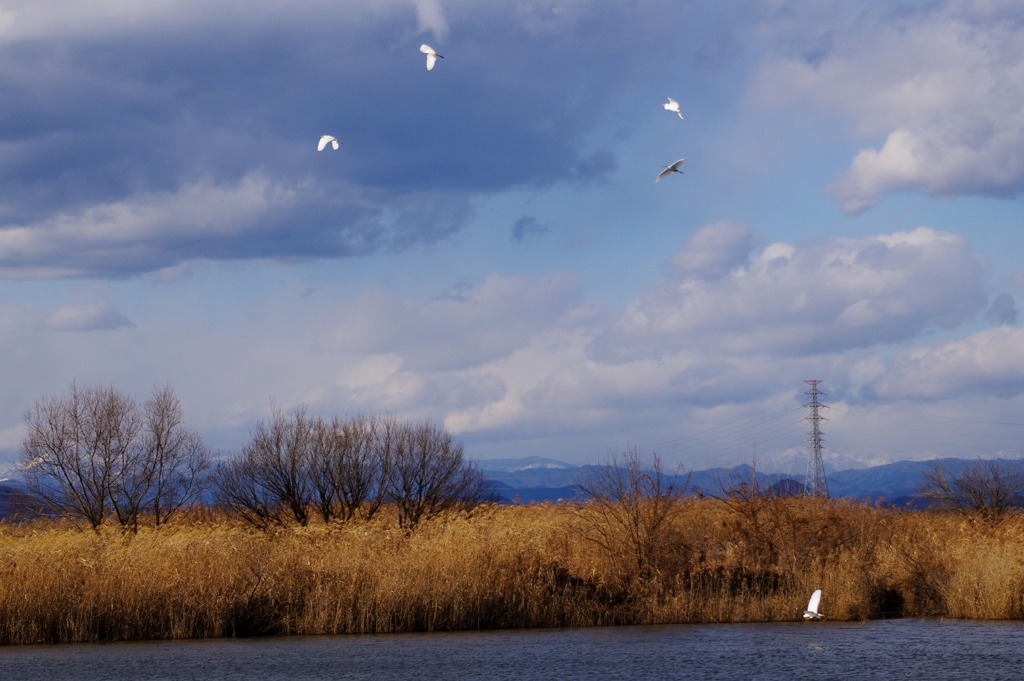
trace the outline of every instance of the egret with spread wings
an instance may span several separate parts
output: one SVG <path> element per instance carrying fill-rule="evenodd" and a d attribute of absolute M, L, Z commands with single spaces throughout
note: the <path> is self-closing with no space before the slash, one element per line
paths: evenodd
<path fill-rule="evenodd" d="M 339 145 L 344 143 L 338 141 L 335 137 L 326 134 L 321 136 L 317 148 L 318 151 L 323 151 L 329 143 L 335 151 L 339 149 Z"/>
<path fill-rule="evenodd" d="M 656 182 L 658 182 L 665 177 L 674 172 L 682 174 L 682 172 L 678 168 L 685 162 L 686 158 L 685 157 L 679 160 L 678 160 L 670 165 L 665 166 L 665 170 L 660 173 L 656 179 Z"/>
<path fill-rule="evenodd" d="M 823 615 L 819 611 L 822 592 L 819 589 L 814 591 L 810 598 L 807 608 L 803 614 L 803 618 L 807 620 L 819 620 L 823 619 Z"/>

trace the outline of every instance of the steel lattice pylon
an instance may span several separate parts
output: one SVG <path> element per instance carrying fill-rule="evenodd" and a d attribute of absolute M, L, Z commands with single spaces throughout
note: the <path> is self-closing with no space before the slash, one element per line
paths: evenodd
<path fill-rule="evenodd" d="M 827 420 L 818 411 L 825 406 L 820 404 L 819 398 L 827 396 L 816 388 L 823 381 L 817 380 L 804 380 L 812 387 L 804 394 L 809 398 L 809 402 L 803 406 L 809 408 L 810 412 L 806 419 L 811 422 L 811 429 L 808 433 L 809 441 L 809 456 L 805 484 L 805 496 L 829 496 L 821 453 L 822 447 L 822 434 L 820 428 L 820 423 Z"/>

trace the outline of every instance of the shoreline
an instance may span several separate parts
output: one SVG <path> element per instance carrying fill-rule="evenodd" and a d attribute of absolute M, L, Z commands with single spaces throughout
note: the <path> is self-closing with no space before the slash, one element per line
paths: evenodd
<path fill-rule="evenodd" d="M 919 624 L 927 623 L 936 625 L 981 623 L 995 625 L 1024 626 L 1024 619 L 1005 619 L 999 620 L 935 616 L 907 617 L 893 618 L 871 618 L 863 620 L 825 620 L 813 623 L 795 620 L 728 622 L 701 622 L 617 624 L 588 626 L 509 628 L 503 629 L 473 629 L 376 633 L 269 634 L 265 635 L 170 639 L 130 639 L 95 641 L 44 642 L 4 644 L 0 646 L 0 651 L 45 647 L 104 647 L 121 644 L 180 644 L 275 641 L 302 640 L 316 640 L 326 638 L 364 639 L 374 637 L 424 637 L 454 635 L 491 634 L 498 635 L 520 633 L 560 633 L 614 630 L 659 629 L 682 627 L 727 627 L 820 626 L 826 625 L 861 626 L 883 622 L 903 622 Z"/>

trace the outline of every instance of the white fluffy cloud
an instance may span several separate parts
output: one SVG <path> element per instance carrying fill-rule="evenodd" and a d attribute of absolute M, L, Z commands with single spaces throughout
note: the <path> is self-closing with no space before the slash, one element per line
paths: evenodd
<path fill-rule="evenodd" d="M 702 275 L 713 262 L 720 277 L 691 276 L 653 288 L 631 303 L 597 344 L 598 356 L 655 356 L 684 349 L 720 348 L 737 355 L 754 352 L 795 355 L 818 354 L 908 339 L 932 327 L 951 328 L 974 317 L 986 303 L 984 267 L 962 237 L 924 227 L 860 240 L 833 238 L 799 244 L 777 243 L 768 245 L 760 254 L 738 266 L 735 254 L 748 247 L 743 233 L 730 226 L 712 225 L 698 232 L 672 263 L 702 263 Z M 724 233 L 720 244 L 710 236 L 708 230 Z M 721 243 L 739 243 L 741 247 L 722 248 Z"/>
<path fill-rule="evenodd" d="M 976 317 L 987 308 L 983 267 L 962 237 L 925 228 L 856 240 L 835 238 L 803 243 L 774 243 L 751 255 L 752 234 L 748 228 L 716 222 L 699 230 L 669 262 L 673 267 L 664 283 L 646 290 L 622 311 L 604 314 L 581 305 L 574 278 L 558 274 L 537 279 L 494 277 L 419 303 L 369 291 L 339 307 L 323 338 L 324 351 L 344 356 L 337 380 L 346 400 L 362 409 L 409 410 L 443 419 L 448 427 L 479 442 L 565 441 L 569 436 L 588 446 L 603 433 L 632 434 L 648 439 L 689 417 L 704 425 L 730 419 L 798 390 L 801 378 L 826 378 L 837 399 L 890 399 L 886 381 L 901 381 L 913 363 L 907 355 L 888 363 L 878 350 L 917 342 L 933 328 L 953 328 Z M 801 426 L 772 432 L 802 441 Z M 912 350 L 924 357 L 944 350 Z M 1002 333 L 1016 334 L 1016 327 L 1004 326 Z"/>
<path fill-rule="evenodd" d="M 124 200 L 87 208 L 73 213 L 64 213 L 36 222 L 0 228 L 0 275 L 21 277 L 58 276 L 78 276 L 100 272 L 120 266 L 129 271 L 161 263 L 159 251 L 172 243 L 185 244 L 207 237 L 232 237 L 251 228 L 260 216 L 275 205 L 295 201 L 295 189 L 272 184 L 266 177 L 254 173 L 233 186 L 214 186 L 208 183 L 198 183 L 185 186 L 178 192 L 146 193 Z M 53 266 L 53 261 L 63 261 L 62 266 Z"/>
<path fill-rule="evenodd" d="M 577 277 L 567 274 L 553 274 L 538 278 L 489 276 L 485 280 L 455 287 L 424 302 L 414 303 L 381 291 L 368 291 L 339 307 L 324 337 L 324 345 L 334 352 L 401 356 L 402 368 L 429 371 L 465 369 L 507 356 L 517 349 L 526 346 L 533 335 L 541 331 L 569 327 L 590 315 L 581 305 L 581 293 Z"/>
<path fill-rule="evenodd" d="M 707 224 L 694 232 L 683 248 L 669 260 L 669 264 L 684 276 L 717 278 L 726 274 L 734 267 L 745 264 L 754 244 L 754 233 L 745 225 L 723 222 Z"/>
<path fill-rule="evenodd" d="M 93 331 L 110 330 L 126 327 L 130 328 L 135 326 L 130 320 L 123 315 L 115 305 L 106 301 L 99 302 L 60 306 L 47 317 L 44 323 L 47 328 L 59 331 Z"/>
<path fill-rule="evenodd" d="M 891 368 L 873 382 L 873 390 L 879 397 L 887 400 L 910 399 L 933 400 L 950 399 L 967 395 L 978 395 L 1008 397 L 1024 394 L 1024 328 L 1010 326 L 1000 326 L 975 333 L 967 337 L 933 347 L 917 348 L 901 354 L 893 363 Z"/>
<path fill-rule="evenodd" d="M 441 37 L 447 30 L 447 21 L 439 0 L 308 0 L 299 6 L 274 0 L 270 2 L 253 2 L 246 0 L 221 0 L 213 3 L 200 0 L 151 0 L 141 3 L 131 0 L 6 0 L 0 13 L 0 42 L 26 41 L 59 36 L 103 35 L 123 31 L 135 31 L 190 25 L 200 21 L 221 21 L 235 25 L 241 22 L 257 23 L 277 15 L 314 17 L 341 10 L 353 21 L 362 14 L 381 14 L 404 10 L 416 13 L 420 30 L 431 31 Z"/>
<path fill-rule="evenodd" d="M 873 205 L 879 195 L 894 191 L 923 191 L 934 196 L 981 195 L 1012 197 L 1024 190 L 1024 15 L 1019 4 L 965 1 L 932 3 L 918 8 L 889 8 L 884 5 L 865 11 L 847 7 L 821 27 L 809 20 L 806 37 L 786 41 L 787 53 L 762 65 L 754 90 L 761 101 L 778 104 L 807 98 L 850 117 L 855 135 L 884 138 L 880 146 L 860 149 L 849 167 L 828 189 L 848 213 L 858 213 Z"/>
<path fill-rule="evenodd" d="M 384 202 L 347 182 L 288 181 L 274 180 L 261 172 L 251 172 L 235 182 L 217 183 L 206 180 L 185 184 L 176 191 L 142 192 L 125 199 L 95 205 L 16 225 L 0 226 L 0 277 L 23 278 L 101 276 L 126 276 L 150 270 L 170 268 L 197 257 L 233 259 L 262 258 L 344 257 L 435 242 L 455 232 L 472 214 L 461 195 L 441 192 L 428 196 L 414 194 Z M 294 220 L 314 216 L 322 222 L 295 233 Z"/>

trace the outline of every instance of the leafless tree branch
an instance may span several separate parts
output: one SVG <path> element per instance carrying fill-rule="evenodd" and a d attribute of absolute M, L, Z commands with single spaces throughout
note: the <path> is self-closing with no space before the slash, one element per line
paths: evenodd
<path fill-rule="evenodd" d="M 1016 511 L 1024 502 L 1024 463 L 997 459 L 987 460 L 978 459 L 967 464 L 957 471 L 940 462 L 935 462 L 930 469 L 923 473 L 923 484 L 918 493 L 966 516 L 976 516 L 987 522 L 998 524 L 1009 514 Z"/>
<path fill-rule="evenodd" d="M 576 484 L 585 500 L 578 510 L 577 515 L 584 536 L 605 550 L 613 553 L 624 543 L 636 574 L 643 578 L 649 578 L 657 568 L 658 551 L 665 546 L 665 533 L 672 519 L 680 510 L 679 504 L 691 479 L 680 470 L 673 475 L 666 474 L 663 470 L 660 458 L 654 454 L 649 462 L 644 460 L 638 449 L 632 448 L 619 455 L 613 455 L 605 465 L 594 467 L 577 479 Z"/>

